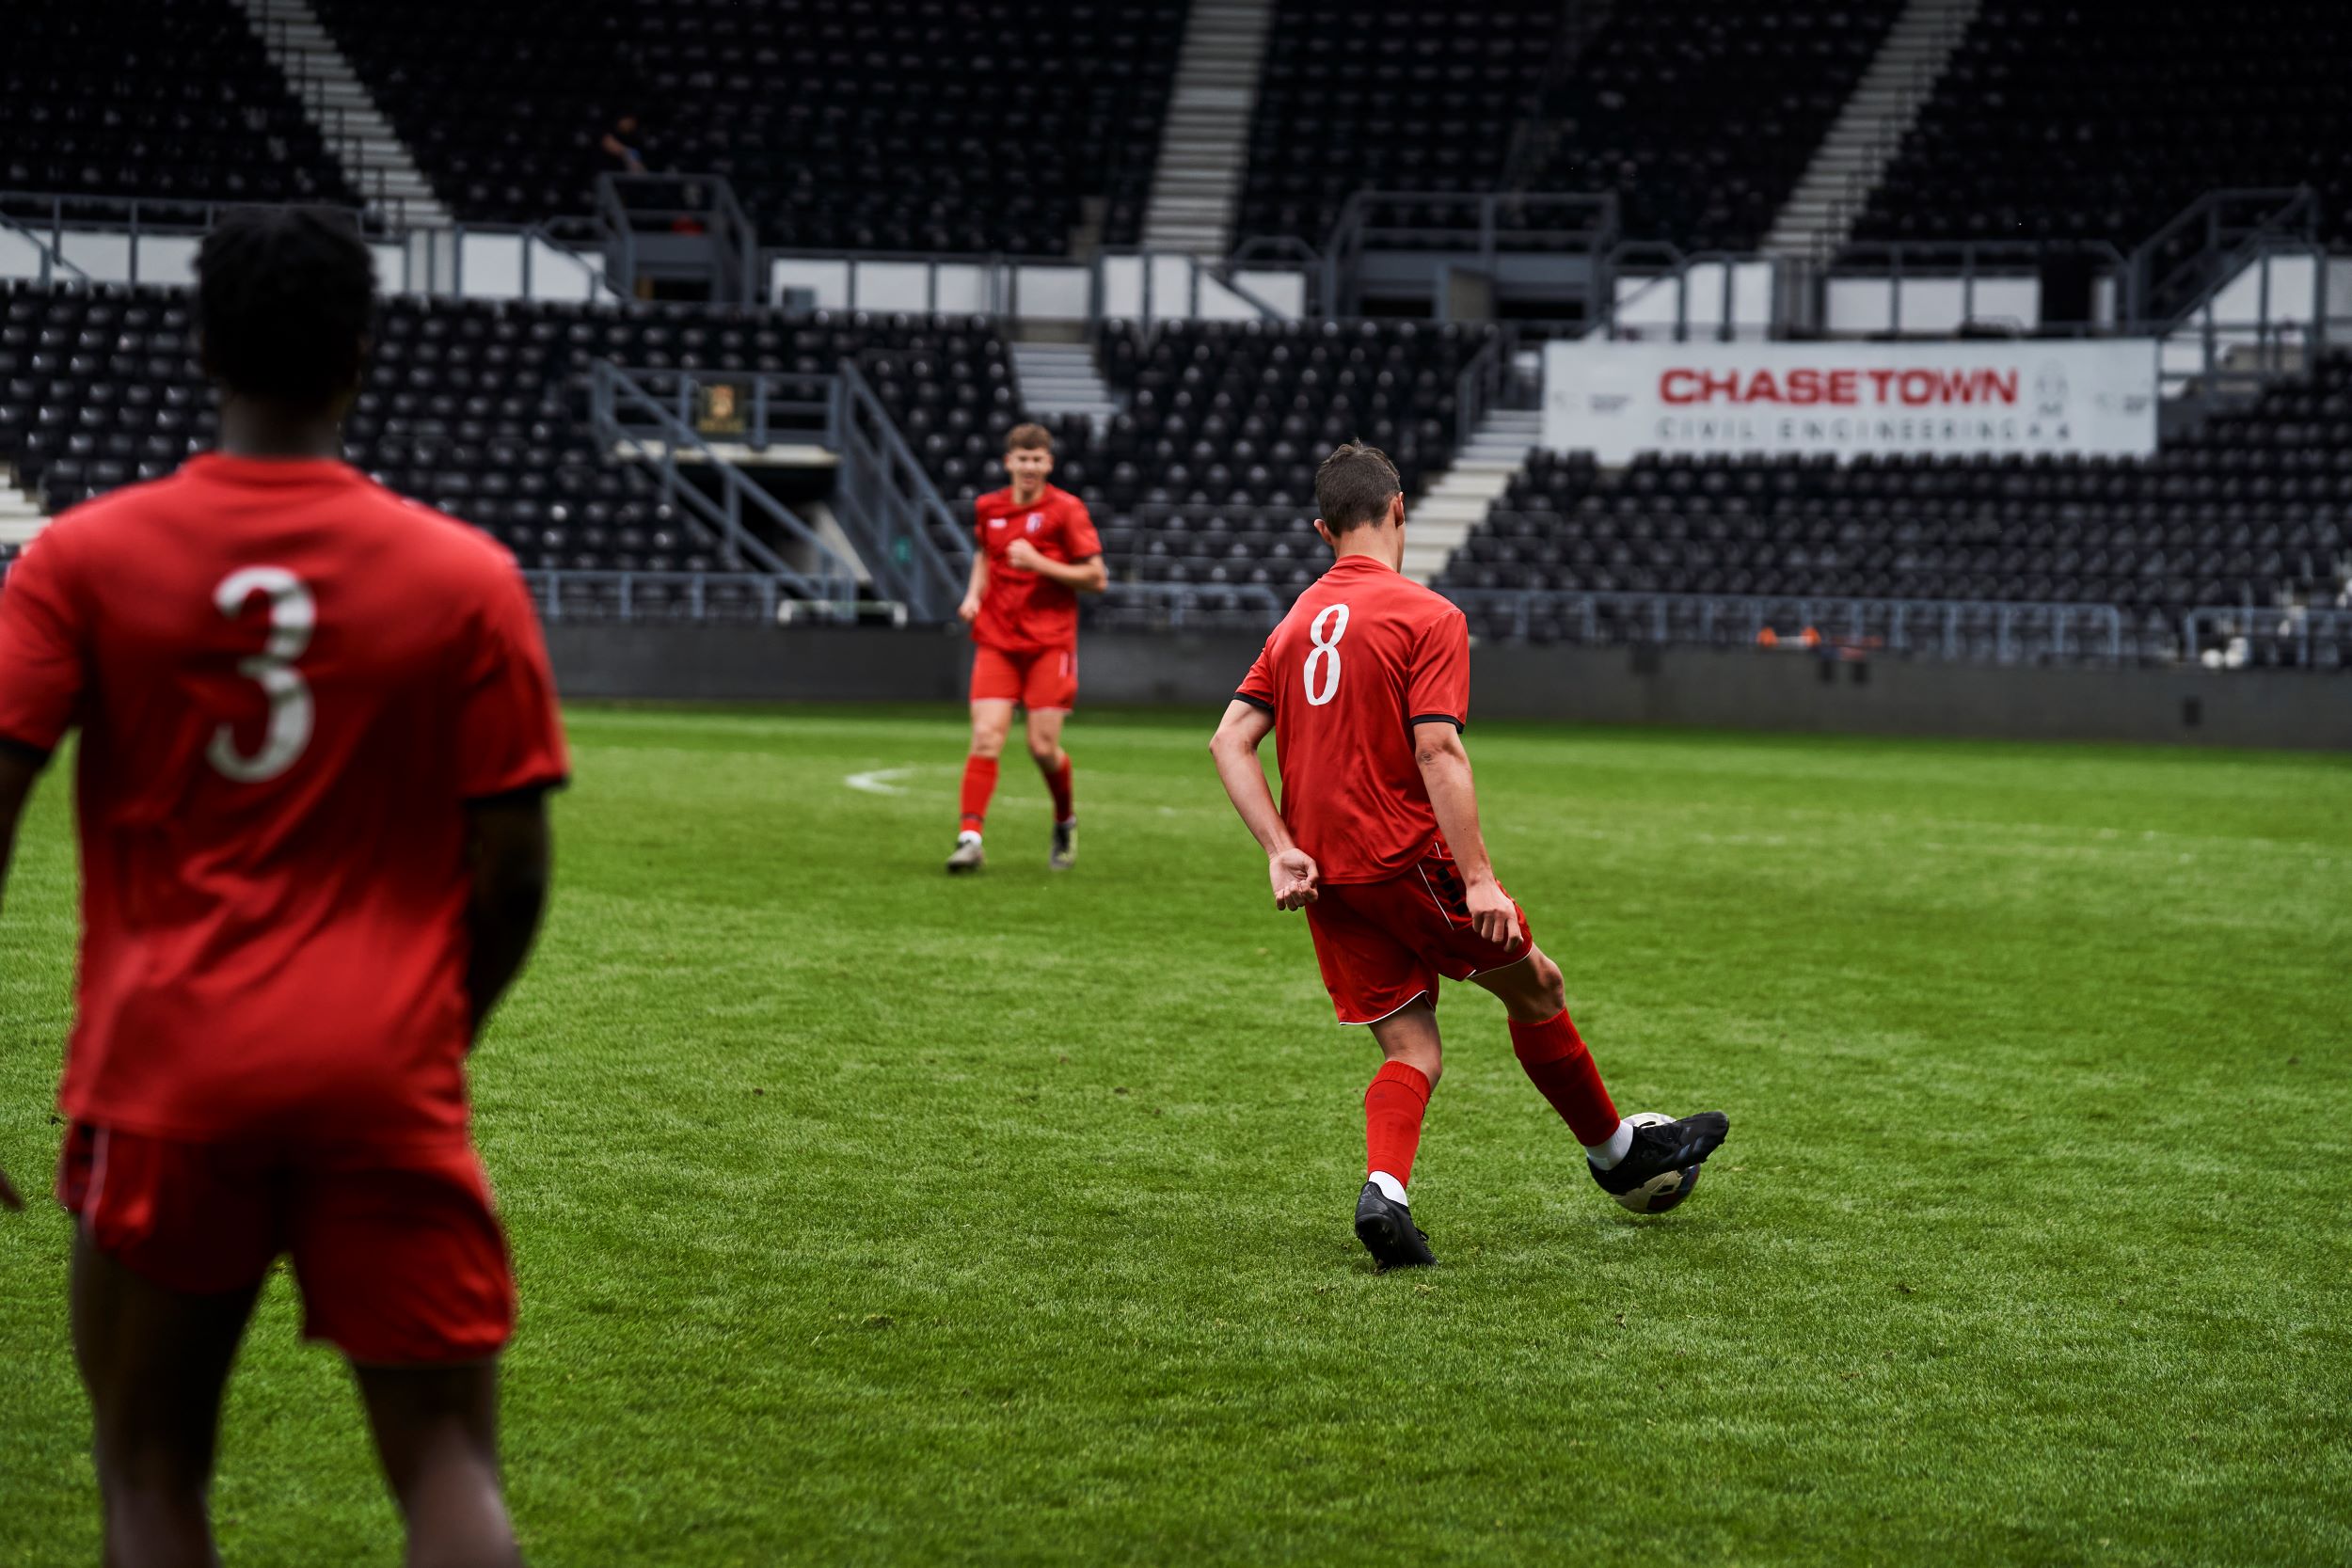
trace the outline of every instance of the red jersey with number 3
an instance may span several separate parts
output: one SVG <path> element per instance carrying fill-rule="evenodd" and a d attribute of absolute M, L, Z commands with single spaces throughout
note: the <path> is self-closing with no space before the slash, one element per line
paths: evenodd
<path fill-rule="evenodd" d="M 84 878 L 84 943 L 60 1105 L 69 1117 L 162 1137 L 198 1141 L 292 1134 L 391 1147 L 465 1135 L 469 872 L 465 803 L 562 783 L 567 765 L 548 661 L 528 593 L 510 555 L 481 532 L 394 496 L 340 461 L 255 461 L 208 453 L 167 479 L 120 491 L 63 515 L 33 542 L 0 587 L 0 744 L 45 753 L 79 724 L 77 796 Z"/>
<path fill-rule="evenodd" d="M 1324 881 L 1380 882 L 1418 863 L 1440 836 L 1415 756 L 1413 725 L 1426 720 L 1466 724 L 1470 663 L 1465 616 L 1453 603 L 1367 555 L 1342 556 L 1298 600 L 1272 634 L 1236 695 L 1273 715 L 1284 820 L 1297 845 L 1315 860 Z"/>
<path fill-rule="evenodd" d="M 1078 603 L 1076 592 L 1036 573 L 1012 566 L 1005 557 L 1014 541 L 1025 539 L 1050 560 L 1064 563 L 1077 563 L 1102 554 L 1102 546 L 1084 503 L 1075 496 L 1048 484 L 1031 505 L 1015 506 L 1009 487 L 977 497 L 975 506 L 977 546 L 987 559 L 988 574 L 980 612 L 973 627 L 975 643 L 1018 654 L 1074 647 L 1077 639 Z"/>

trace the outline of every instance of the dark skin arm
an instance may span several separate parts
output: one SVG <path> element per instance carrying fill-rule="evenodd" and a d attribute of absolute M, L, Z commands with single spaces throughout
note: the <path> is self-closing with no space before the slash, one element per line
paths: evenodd
<path fill-rule="evenodd" d="M 469 918 L 470 955 L 467 981 L 470 1008 L 470 1037 L 477 1042 L 485 1021 L 523 965 L 537 933 L 551 878 L 552 848 L 544 793 L 534 792 L 468 806 L 474 885 Z"/>
<path fill-rule="evenodd" d="M 9 748 L 0 747 L 0 887 L 4 889 L 18 826 L 24 805 L 45 761 Z M 0 1209 L 22 1211 L 24 1206 L 22 1197 L 4 1174 L 0 1171 Z"/>

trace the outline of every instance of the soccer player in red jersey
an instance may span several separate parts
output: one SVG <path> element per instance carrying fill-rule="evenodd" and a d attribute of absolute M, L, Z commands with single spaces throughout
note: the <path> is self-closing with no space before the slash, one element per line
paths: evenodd
<path fill-rule="evenodd" d="M 31 544 L 0 588 L 0 871 L 35 777 L 70 727 L 81 729 L 76 789 L 85 898 L 76 1011 L 58 1102 L 69 1123 L 56 1191 L 74 1218 L 70 1291 L 73 1345 L 89 1397 L 108 1563 L 214 1562 L 206 1502 L 223 1386 L 261 1283 L 278 1254 L 291 1254 L 310 1338 L 332 1341 L 350 1360 L 416 1563 L 519 1562 L 498 1473 L 497 1365 L 516 1311 L 507 1247 L 469 1132 L 464 1060 L 534 936 L 550 871 L 544 793 L 565 781 L 567 763 L 548 661 L 526 588 L 510 555 L 481 532 L 389 494 L 340 460 L 340 420 L 355 396 L 373 309 L 373 257 L 353 233 L 318 213 L 272 209 L 231 214 L 204 241 L 197 265 L 201 356 L 220 390 L 220 445 L 164 480 L 121 490 L 60 515 Z"/>
<path fill-rule="evenodd" d="M 1411 1220 L 1406 1185 L 1442 1058 L 1435 1011 L 1439 977 L 1472 980 L 1502 1000 L 1518 1061 L 1583 1146 L 1597 1184 L 1629 1207 L 1652 1212 L 1678 1203 L 1728 1128 L 1721 1112 L 1673 1121 L 1652 1115 L 1622 1119 L 1566 1010 L 1562 971 L 1534 944 L 1524 913 L 1499 883 L 1481 834 L 1471 771 L 1460 736 L 1468 713 L 1469 653 L 1465 616 L 1447 599 L 1400 575 L 1406 510 L 1395 468 L 1378 450 L 1349 443 L 1333 451 L 1317 472 L 1318 531 L 1338 558 L 1275 629 L 1229 708 L 1211 746 L 1227 794 L 1265 851 L 1276 907 L 1306 910 L 1320 968 L 1341 1023 L 1368 1026 L 1385 1059 L 1365 1094 L 1367 1176 L 1356 1211 L 1356 1231 L 1380 1268 L 1434 1262 L 1425 1236 Z M 1266 733 L 1274 733 L 1284 796 L 1278 810 L 1257 754 Z"/>
<path fill-rule="evenodd" d="M 1046 483 L 1055 464 L 1051 434 L 1036 423 L 1022 423 L 1008 432 L 1004 462 L 1012 483 L 975 501 L 977 547 L 960 619 L 972 626 L 975 656 L 970 695 L 972 739 L 961 785 L 959 843 L 946 865 L 950 874 L 977 871 L 985 862 L 981 835 L 1016 702 L 1025 709 L 1027 749 L 1048 785 L 1054 811 L 1050 864 L 1058 871 L 1074 863 L 1075 832 L 1071 760 L 1060 745 L 1061 730 L 1077 694 L 1077 594 L 1102 592 L 1108 581 L 1098 536 L 1081 499 Z"/>

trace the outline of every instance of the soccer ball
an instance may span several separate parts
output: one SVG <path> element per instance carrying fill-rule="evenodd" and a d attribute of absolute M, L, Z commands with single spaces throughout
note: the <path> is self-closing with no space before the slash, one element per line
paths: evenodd
<path fill-rule="evenodd" d="M 1617 1202 L 1633 1213 L 1657 1214 L 1672 1210 L 1687 1198 L 1695 1186 L 1701 1172 L 1700 1165 L 1693 1164 L 1677 1170 L 1661 1173 L 1622 1194 L 1613 1195 Z M 1669 1124 L 1676 1118 L 1661 1113 L 1645 1112 L 1628 1116 L 1627 1120 L 1635 1127 Z"/>

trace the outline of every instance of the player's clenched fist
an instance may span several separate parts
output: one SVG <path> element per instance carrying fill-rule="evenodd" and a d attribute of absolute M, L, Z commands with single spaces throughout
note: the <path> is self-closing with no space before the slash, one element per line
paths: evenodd
<path fill-rule="evenodd" d="M 960 621 L 967 625 L 973 624 L 977 618 L 980 609 L 980 598 L 977 595 L 968 595 L 960 604 L 957 612 Z"/>
<path fill-rule="evenodd" d="M 1005 558 L 1008 564 L 1020 570 L 1036 571 L 1047 559 L 1036 546 L 1024 537 L 1013 541 L 1006 547 Z"/>
<path fill-rule="evenodd" d="M 1516 943 L 1519 935 L 1518 915 L 1514 902 L 1494 879 L 1488 878 L 1468 883 L 1465 904 L 1473 927 L 1479 937 L 1487 942 L 1502 945 Z"/>
<path fill-rule="evenodd" d="M 1283 911 L 1298 910 L 1317 900 L 1317 884 L 1320 873 L 1313 860 L 1302 850 L 1293 847 L 1271 855 L 1268 862 L 1269 877 L 1277 908 Z"/>

